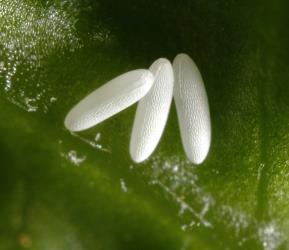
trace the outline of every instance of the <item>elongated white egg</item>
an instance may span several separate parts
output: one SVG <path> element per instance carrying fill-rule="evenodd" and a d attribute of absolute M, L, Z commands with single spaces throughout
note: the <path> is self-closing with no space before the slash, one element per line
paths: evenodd
<path fill-rule="evenodd" d="M 103 121 L 128 107 L 140 100 L 144 96 L 145 96 L 152 86 L 154 79 L 153 74 L 147 70 L 140 69 L 128 72 L 117 77 L 102 86 L 94 91 L 78 103 L 68 114 L 65 119 L 65 125 L 68 130 L 73 131 L 79 131 L 87 129 Z"/>
<path fill-rule="evenodd" d="M 211 125 L 209 107 L 207 95 L 202 77 L 196 65 L 188 55 L 184 54 L 178 54 L 174 60 L 173 65 L 175 76 L 174 95 L 179 123 L 182 141 L 188 159 L 195 164 L 201 164 L 205 159 L 209 150 L 211 142 Z"/>
<path fill-rule="evenodd" d="M 130 153 L 132 160 L 138 163 L 143 161 L 151 155 L 155 149 L 161 137 L 166 124 L 173 96 L 173 84 L 174 78 L 173 69 L 171 63 L 166 59 L 161 58 L 153 63 L 149 70 L 153 73 L 155 79 L 152 87 L 146 96 L 140 100 L 137 109 L 133 126 L 130 144 Z"/>

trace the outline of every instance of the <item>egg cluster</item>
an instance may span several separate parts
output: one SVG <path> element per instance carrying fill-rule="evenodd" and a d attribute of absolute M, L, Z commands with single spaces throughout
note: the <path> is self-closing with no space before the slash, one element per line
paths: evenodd
<path fill-rule="evenodd" d="M 200 164 L 204 161 L 208 154 L 211 142 L 211 125 L 209 107 L 207 95 L 201 74 L 193 60 L 187 54 L 178 54 L 174 60 L 172 65 L 167 59 L 161 58 L 154 62 L 148 70 L 144 69 L 134 70 L 121 75 L 115 78 L 94 91 L 87 96 L 76 105 L 72 109 L 65 118 L 65 125 L 68 130 L 76 132 L 84 130 L 94 126 L 139 101 L 136 113 L 131 136 L 130 147 L 130 154 L 133 161 L 139 163 L 149 158 L 157 146 L 164 130 L 167 120 L 172 100 L 175 101 L 182 141 L 184 149 L 188 159 L 195 164 Z"/>

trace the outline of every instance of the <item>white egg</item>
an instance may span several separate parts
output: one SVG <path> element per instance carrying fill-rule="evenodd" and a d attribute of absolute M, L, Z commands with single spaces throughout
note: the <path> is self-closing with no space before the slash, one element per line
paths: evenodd
<path fill-rule="evenodd" d="M 204 161 L 208 154 L 211 142 L 211 125 L 209 107 L 207 95 L 202 77 L 196 65 L 188 55 L 184 54 L 178 54 L 174 60 L 173 65 L 175 75 L 174 94 L 181 135 L 183 145 L 187 156 L 190 161 L 195 164 L 200 164 Z"/>
<path fill-rule="evenodd" d="M 147 70 L 140 69 L 138 70 L 131 71 L 117 77 L 94 91 L 78 103 L 66 116 L 65 123 L 66 128 L 71 131 L 79 131 L 87 129 L 105 120 L 119 112 L 127 108 L 138 101 L 144 96 L 145 96 L 152 86 L 154 79 L 153 74 Z"/>
<path fill-rule="evenodd" d="M 166 124 L 173 96 L 173 89 L 174 75 L 171 63 L 166 59 L 161 58 L 153 63 L 149 70 L 153 73 L 155 79 L 152 87 L 146 96 L 142 98 L 139 102 L 137 109 L 133 126 L 130 144 L 130 153 L 132 160 L 138 163 L 147 159 L 154 151 L 161 137 Z"/>

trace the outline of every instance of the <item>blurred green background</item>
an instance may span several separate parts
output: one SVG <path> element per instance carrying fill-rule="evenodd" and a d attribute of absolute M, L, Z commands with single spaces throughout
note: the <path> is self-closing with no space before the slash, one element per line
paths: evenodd
<path fill-rule="evenodd" d="M 266 1 L 256 0 L 181 0 L 122 0 L 0 0 L 0 238 L 0 249 L 63 250 L 132 250 L 249 249 L 289 249 L 289 30 L 289 2 L 285 0 Z M 171 60 L 180 52 L 188 53 L 195 61 L 202 72 L 209 98 L 212 119 L 213 137 L 210 153 L 205 163 L 198 167 L 187 162 L 181 144 L 175 109 L 173 104 L 165 132 L 160 144 L 151 158 L 143 164 L 135 166 L 129 158 L 128 147 L 135 109 L 135 105 L 92 129 L 77 134 L 70 134 L 63 126 L 64 118 L 69 109 L 87 94 L 115 76 L 135 68 L 148 68 L 156 58 L 165 57 Z"/>

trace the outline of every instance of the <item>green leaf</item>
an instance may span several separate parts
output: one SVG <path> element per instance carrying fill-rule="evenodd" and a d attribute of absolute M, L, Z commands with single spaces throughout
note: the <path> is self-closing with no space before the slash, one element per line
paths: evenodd
<path fill-rule="evenodd" d="M 0 0 L 0 150 L 1 154 L 0 179 L 0 249 L 55 249 L 59 250 L 108 249 L 179 249 L 287 249 L 289 228 L 289 97 L 289 68 L 288 1 L 282 0 L 270 1 L 203 1 L 143 0 L 136 1 L 90 0 L 54 0 L 46 1 L 20 0 Z M 129 109 L 90 130 L 72 135 L 63 126 L 64 117 L 71 107 L 87 94 L 118 74 L 137 68 L 148 68 L 155 59 L 165 56 L 171 60 L 179 52 L 185 52 L 192 56 L 202 72 L 209 98 L 213 130 L 212 145 L 209 156 L 202 166 L 196 167 L 187 162 L 182 148 L 174 104 L 163 137 L 153 156 L 145 164 L 136 165 L 129 159 L 128 148 L 135 107 Z"/>

